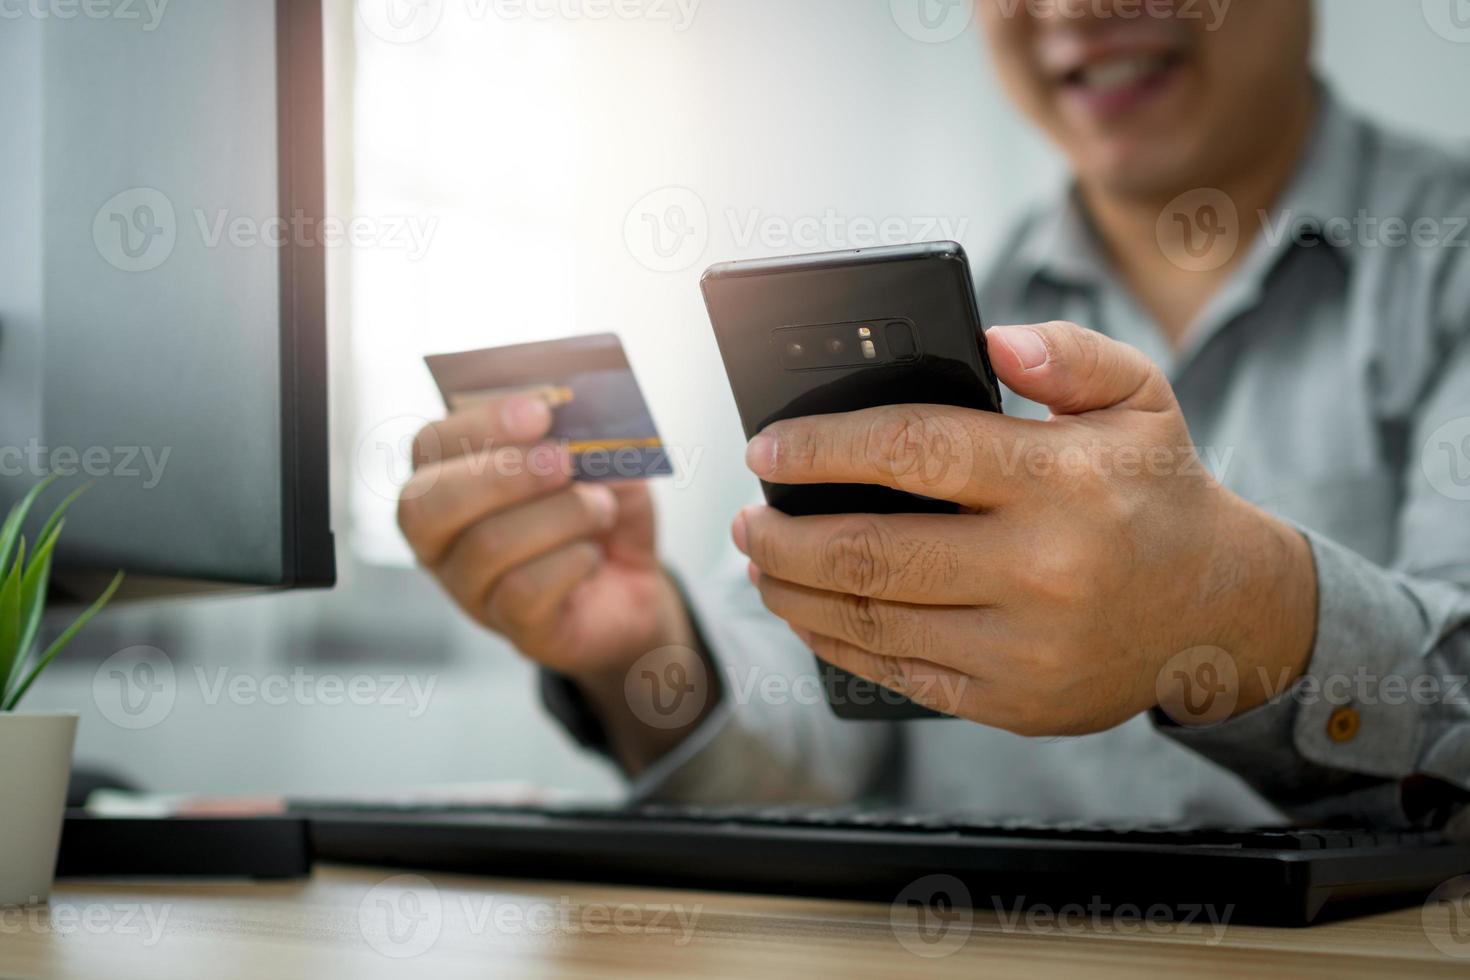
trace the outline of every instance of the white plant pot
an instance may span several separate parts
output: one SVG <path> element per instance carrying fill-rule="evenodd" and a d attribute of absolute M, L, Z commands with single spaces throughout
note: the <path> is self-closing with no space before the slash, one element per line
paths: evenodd
<path fill-rule="evenodd" d="M 0 905 L 29 904 L 48 900 L 53 881 L 78 718 L 75 712 L 23 714 L 0 712 Z"/>

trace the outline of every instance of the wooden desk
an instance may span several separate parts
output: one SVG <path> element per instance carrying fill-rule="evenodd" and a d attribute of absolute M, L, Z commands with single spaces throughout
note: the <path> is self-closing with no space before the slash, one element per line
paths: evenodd
<path fill-rule="evenodd" d="M 909 925 L 895 930 L 885 905 L 577 884 L 514 881 L 442 874 L 402 877 L 397 872 L 323 866 L 310 881 L 279 884 L 127 884 L 66 881 L 59 884 L 48 909 L 0 912 L 0 977 L 213 978 L 539 977 L 808 977 L 883 978 L 931 975 L 1019 977 L 1132 977 L 1150 973 L 1194 977 L 1344 977 L 1470 976 L 1470 939 L 1455 947 L 1445 906 L 1433 912 L 1427 929 L 1420 908 L 1304 930 L 1277 930 L 1228 924 L 1219 938 L 1209 925 L 1152 932 L 1139 922 L 1088 921 L 1030 931 L 987 909 L 931 946 Z M 957 945 L 947 956 L 924 958 L 908 950 L 904 942 L 930 953 Z M 1459 959 L 1437 949 L 1430 935 L 1462 955 Z"/>

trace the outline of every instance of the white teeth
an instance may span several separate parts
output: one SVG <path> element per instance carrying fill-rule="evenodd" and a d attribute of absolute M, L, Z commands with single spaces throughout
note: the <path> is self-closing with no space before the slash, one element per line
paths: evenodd
<path fill-rule="evenodd" d="M 1123 88 L 1136 83 L 1160 70 L 1165 65 L 1165 58 L 1158 56 L 1138 56 L 1121 58 L 1085 67 L 1081 73 L 1082 85 L 1096 90 L 1109 91 Z"/>

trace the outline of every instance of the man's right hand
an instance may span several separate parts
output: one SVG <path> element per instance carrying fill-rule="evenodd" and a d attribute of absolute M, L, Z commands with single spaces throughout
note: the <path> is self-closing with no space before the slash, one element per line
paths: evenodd
<path fill-rule="evenodd" d="M 691 644 L 689 624 L 678 594 L 656 560 L 654 515 L 649 491 L 643 483 L 605 484 L 573 483 L 564 449 L 542 441 L 551 427 L 551 411 L 539 397 L 520 395 L 493 400 L 458 412 L 423 429 L 414 440 L 414 474 L 401 492 L 397 521 L 419 560 L 472 619 L 501 634 L 534 661 L 577 680 L 596 702 L 621 699 L 624 673 L 640 655 L 664 645 Z"/>

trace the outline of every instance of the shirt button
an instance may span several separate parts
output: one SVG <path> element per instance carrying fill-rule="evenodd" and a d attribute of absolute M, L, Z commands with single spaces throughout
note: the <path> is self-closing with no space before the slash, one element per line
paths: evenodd
<path fill-rule="evenodd" d="M 1327 724 L 1327 734 L 1334 743 L 1344 743 L 1353 739 L 1358 732 L 1361 724 L 1360 714 L 1355 708 L 1348 706 L 1342 706 L 1332 712 Z"/>

